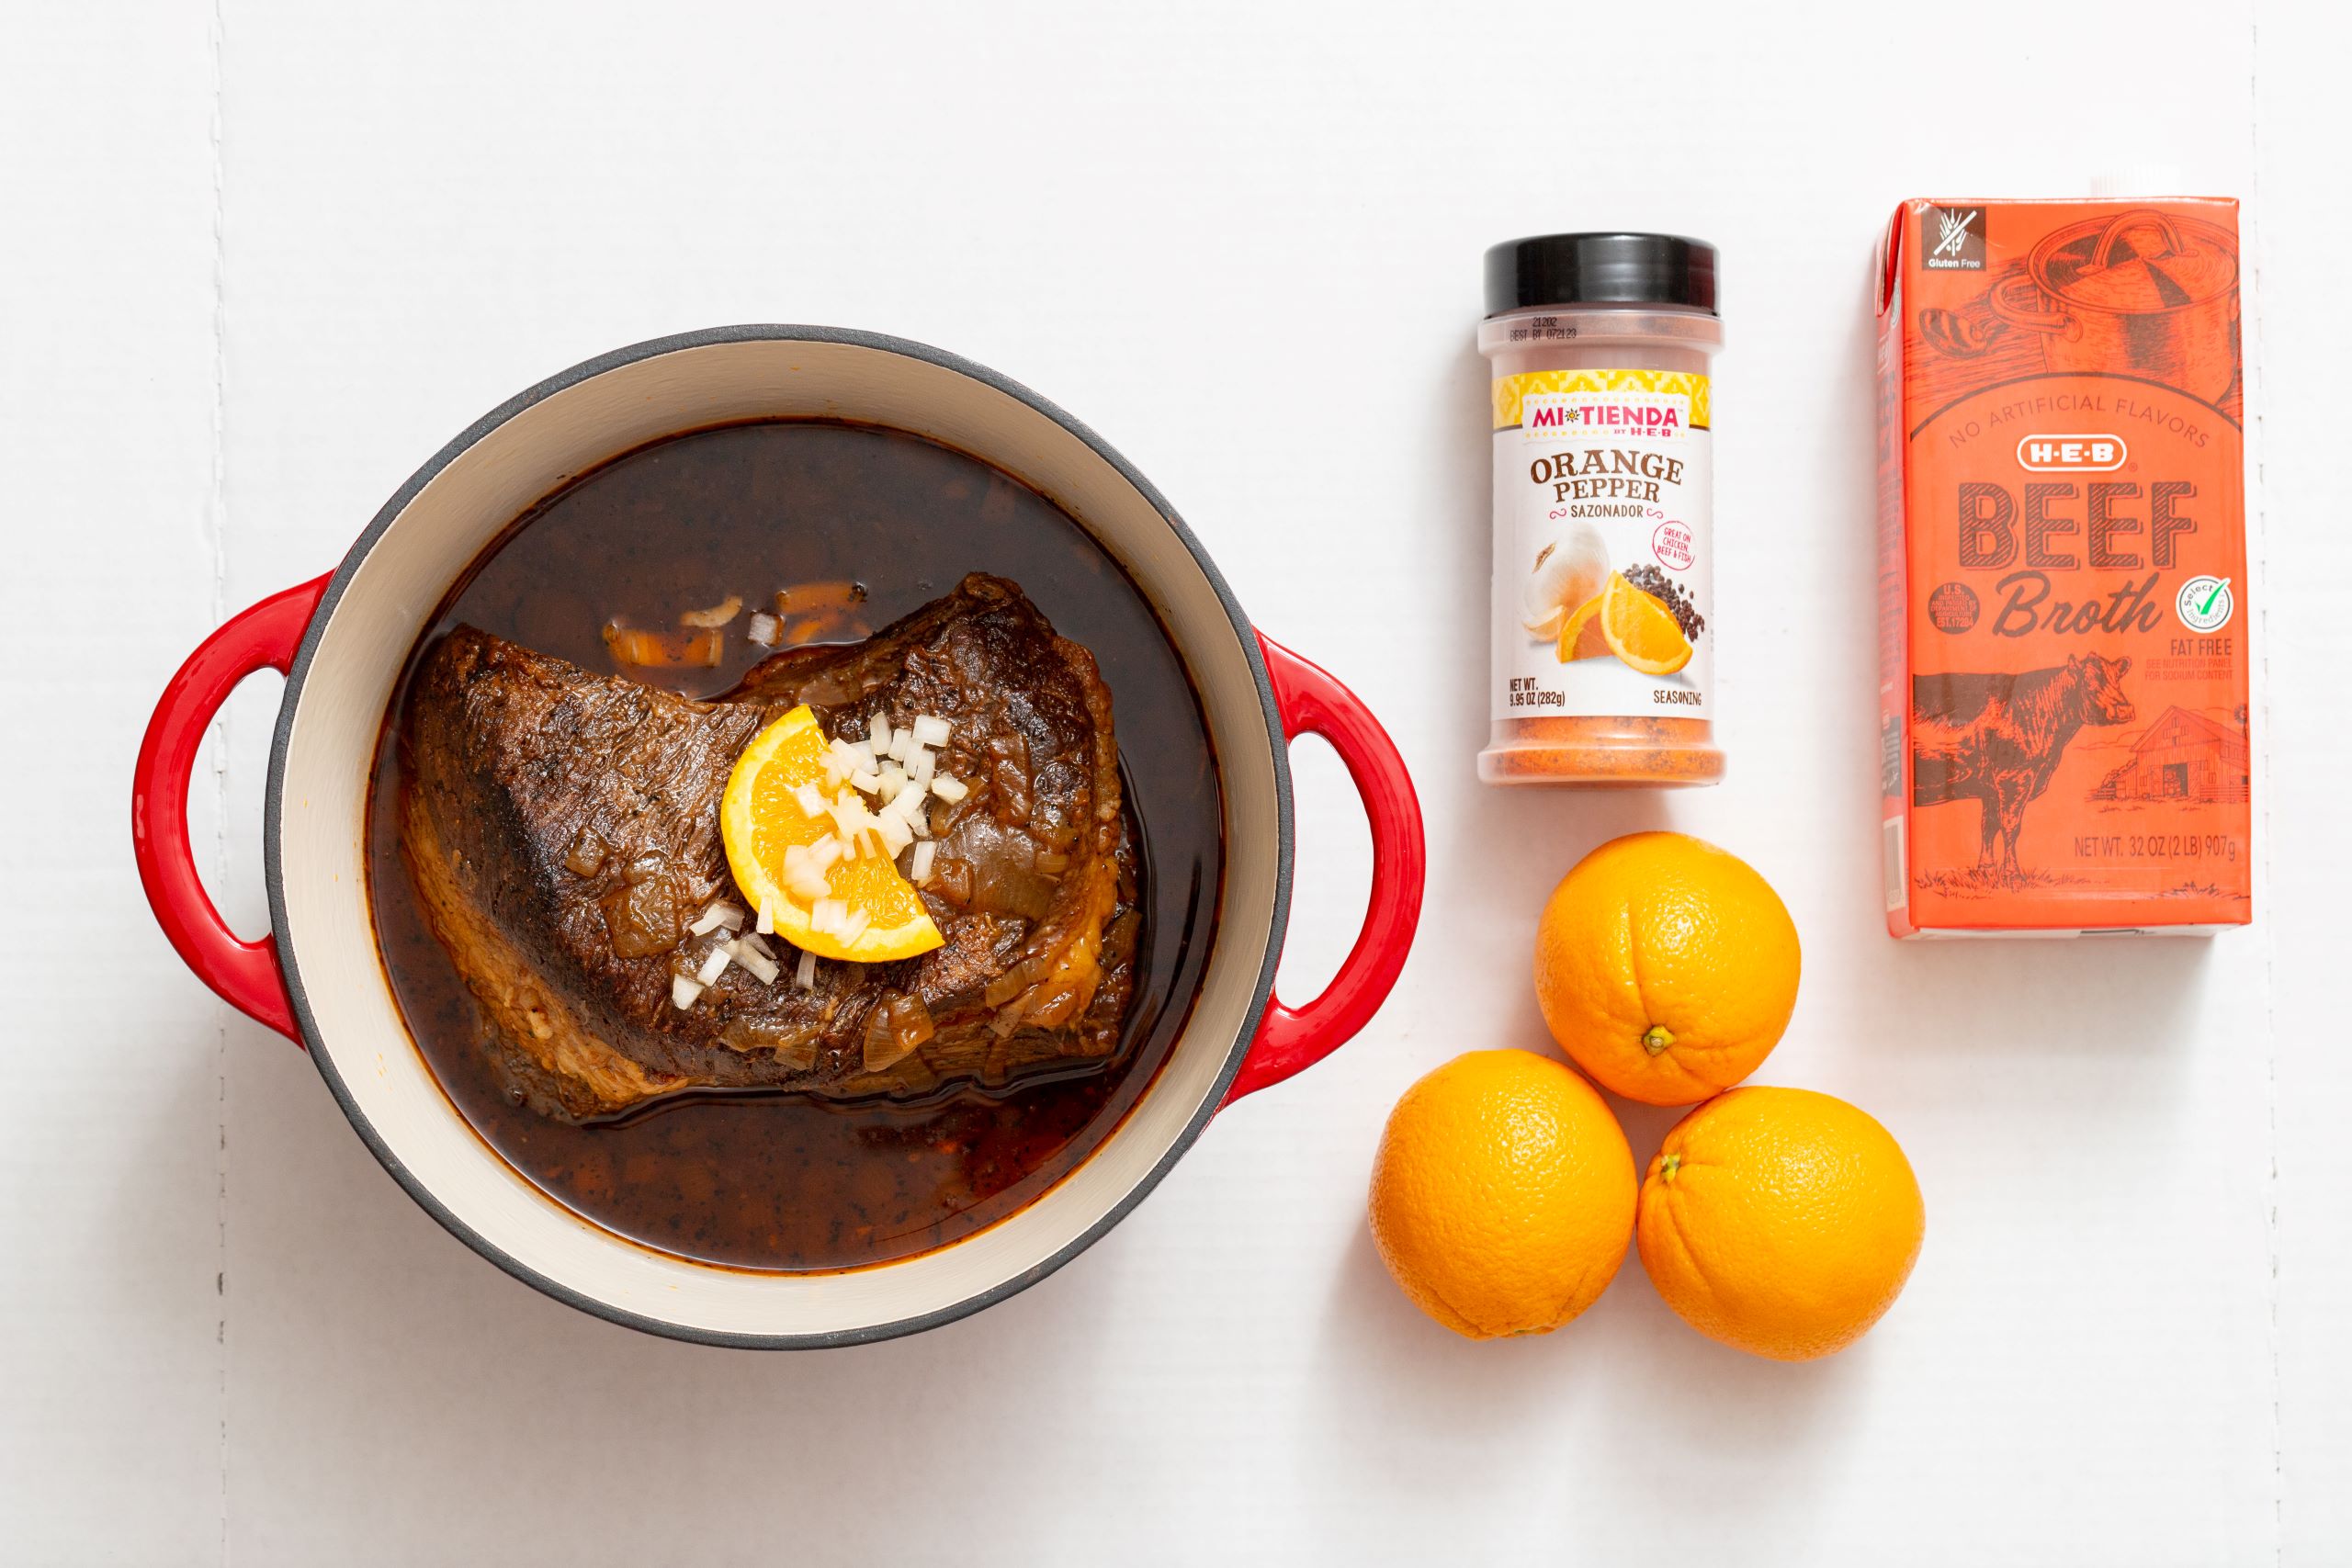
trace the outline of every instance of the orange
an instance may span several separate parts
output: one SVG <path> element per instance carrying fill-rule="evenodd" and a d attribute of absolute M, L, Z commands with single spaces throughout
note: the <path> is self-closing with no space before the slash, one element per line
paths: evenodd
<path fill-rule="evenodd" d="M 1678 672 L 1687 665 L 1695 651 L 1673 614 L 1657 598 L 1634 586 L 1621 573 L 1611 575 L 1601 597 L 1599 623 L 1608 649 L 1631 667 L 1646 674 L 1664 675 Z"/>
<path fill-rule="evenodd" d="M 811 905 L 785 887 L 785 856 L 788 849 L 813 845 L 836 834 L 831 817 L 807 815 L 796 796 L 802 786 L 815 787 L 828 798 L 837 792 L 824 784 L 828 742 L 810 707 L 801 704 L 763 729 L 737 761 L 720 806 L 722 836 L 732 875 L 755 911 L 766 903 L 776 932 L 796 947 L 825 958 L 873 963 L 910 957 L 943 945 L 944 939 L 915 890 L 889 858 L 874 852 L 838 861 L 824 872 L 831 897 L 866 917 L 865 927 L 848 941 L 813 929 Z"/>
<path fill-rule="evenodd" d="M 1542 1012 L 1554 1037 L 1572 1059 L 1604 1088 L 1645 1104 L 1671 1105 L 1696 1102 L 1748 1077 L 1778 1043 L 1792 1013 L 1799 980 L 1801 947 L 1789 912 L 1770 886 L 1745 862 L 1694 837 L 1661 831 L 1633 834 L 1601 845 L 1573 868 L 1555 888 L 1540 917 L 1534 953 L 1534 983 Z"/>
<path fill-rule="evenodd" d="M 1609 654 L 1611 650 L 1598 619 L 1605 598 L 1596 595 L 1564 619 L 1557 639 L 1557 658 L 1563 663 Z"/>
<path fill-rule="evenodd" d="M 1592 1088 L 1561 1063 L 1532 1053 L 1507 1049 L 1468 1053 L 1430 1073 L 1408 1089 L 1392 1111 L 1374 1162 L 1368 1209 L 1374 1240 L 1392 1276 L 1421 1310 L 1445 1326 L 1474 1339 L 1550 1332 L 1575 1318 L 1600 1294 L 1620 1268 L 1629 1242 L 1637 1187 L 1630 1148 L 1609 1106 Z"/>
<path fill-rule="evenodd" d="M 1892 1305 L 1912 1270 L 1924 1237 L 1924 1207 L 1916 1178 L 1898 1144 L 1876 1120 L 1837 1098 L 1792 1088 L 1736 1089 L 1693 1110 L 1669 1131 L 1642 1185 L 1637 1232 L 1640 1256 L 1657 1291 L 1679 1315 L 1704 1335 L 1752 1354 L 1784 1360 L 1808 1360 L 1841 1349 L 1864 1334 Z"/>

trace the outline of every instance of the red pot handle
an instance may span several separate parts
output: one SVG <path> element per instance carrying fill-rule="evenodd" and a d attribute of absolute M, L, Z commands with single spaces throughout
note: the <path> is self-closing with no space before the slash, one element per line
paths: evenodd
<path fill-rule="evenodd" d="M 189 834 L 187 804 L 190 778 L 201 741 L 216 713 L 238 683 L 266 666 L 287 671 L 330 580 L 324 576 L 259 602 L 224 623 L 190 655 L 164 689 L 145 733 L 133 773 L 132 828 L 137 863 L 148 899 L 168 940 L 198 978 L 242 1012 L 300 1043 L 272 933 L 250 942 L 238 938 L 221 919 L 198 877 Z"/>
<path fill-rule="evenodd" d="M 1374 860 L 1369 908 L 1355 943 L 1335 976 L 1320 996 L 1295 1010 L 1274 997 L 1225 1100 L 1226 1105 L 1307 1068 L 1358 1033 L 1389 995 L 1411 946 L 1422 902 L 1426 859 L 1422 819 L 1411 779 L 1395 745 L 1361 700 L 1326 671 L 1260 633 L 1260 640 L 1286 739 L 1315 732 L 1329 741 L 1348 769 L 1369 817 Z"/>

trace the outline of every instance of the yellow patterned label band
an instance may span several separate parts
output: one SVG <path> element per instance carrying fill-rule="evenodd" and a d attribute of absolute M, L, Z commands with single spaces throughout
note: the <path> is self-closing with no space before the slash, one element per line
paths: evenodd
<path fill-rule="evenodd" d="M 1524 400 L 1532 395 L 1546 393 L 1588 393 L 1628 390 L 1688 396 L 1691 429 L 1711 429 L 1711 382 L 1705 374 L 1663 370 L 1601 368 L 1536 371 L 1496 378 L 1491 387 L 1495 429 L 1500 431 L 1521 425 Z"/>

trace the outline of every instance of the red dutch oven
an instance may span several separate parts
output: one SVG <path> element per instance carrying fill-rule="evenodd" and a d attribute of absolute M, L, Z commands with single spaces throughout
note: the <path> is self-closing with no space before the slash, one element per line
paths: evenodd
<path fill-rule="evenodd" d="M 921 1330 L 976 1311 L 1044 1277 L 1103 1234 L 1150 1190 L 1221 1107 L 1309 1066 L 1363 1029 L 1392 988 L 1415 932 L 1425 875 L 1423 832 L 1412 784 L 1393 744 L 1363 704 L 1329 674 L 1255 631 L 1201 545 L 1152 485 L 1091 431 L 1042 398 L 984 367 L 924 345 L 857 331 L 741 325 L 623 348 L 551 378 L 492 412 L 431 458 L 385 505 L 333 573 L 266 599 L 233 617 L 191 655 L 162 696 L 137 761 L 132 824 L 142 880 L 163 930 L 195 973 L 232 1005 L 304 1045 L 355 1129 L 397 1182 L 456 1236 L 513 1275 L 571 1304 L 628 1326 L 698 1342 L 765 1348 L 850 1343 Z M 1187 1025 L 1142 1099 L 1080 1167 L 1013 1216 L 937 1251 L 842 1273 L 796 1275 L 709 1267 L 627 1242 L 558 1204 L 504 1162 L 464 1122 L 411 1041 L 382 971 L 372 924 L 363 826 L 375 742 L 405 655 L 446 593 L 507 523 L 574 476 L 666 435 L 756 418 L 845 418 L 907 431 L 982 457 L 1056 501 L 1120 562 L 1154 606 L 1200 697 L 1223 785 L 1226 846 L 1219 919 Z M 1293 874 L 1293 809 L 1286 741 L 1309 731 L 1326 737 L 1344 761 L 1369 817 L 1374 862 L 1370 907 L 1351 952 L 1322 996 L 1293 1008 L 1272 995 Z M 198 879 L 187 823 L 186 795 L 201 736 L 234 685 L 266 666 L 287 675 L 269 766 L 264 840 L 271 933 L 248 942 L 225 927 Z"/>

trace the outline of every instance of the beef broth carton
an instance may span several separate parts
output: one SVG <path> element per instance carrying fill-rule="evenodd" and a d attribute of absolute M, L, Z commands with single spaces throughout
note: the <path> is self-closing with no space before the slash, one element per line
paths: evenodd
<path fill-rule="evenodd" d="M 2023 201 L 1939 199 L 1905 202 L 1887 231 L 1879 274 L 1883 829 L 1888 926 L 1895 935 L 2076 934 L 2097 931 L 2206 931 L 2250 920 L 2250 746 L 2236 204 L 2233 200 Z"/>

